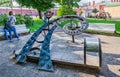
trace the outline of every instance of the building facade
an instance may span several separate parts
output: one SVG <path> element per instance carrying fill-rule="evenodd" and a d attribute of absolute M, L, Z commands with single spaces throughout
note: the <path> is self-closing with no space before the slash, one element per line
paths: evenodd
<path fill-rule="evenodd" d="M 92 14 L 92 10 L 95 8 L 99 10 L 99 12 L 103 12 L 102 11 L 106 12 L 110 14 L 112 18 L 120 18 L 120 0 L 104 0 L 98 3 L 94 2 L 96 1 L 89 2 L 85 5 L 84 5 L 80 8 L 85 11 L 84 12 L 86 16 L 87 17 L 91 12 Z"/>
<path fill-rule="evenodd" d="M 104 5 L 104 11 L 109 12 L 113 19 L 114 18 L 120 18 L 120 0 L 111 0 L 111 1 L 106 3 L 106 5 Z"/>
<path fill-rule="evenodd" d="M 31 16 L 37 16 L 38 15 L 38 11 L 34 9 L 22 8 L 14 8 L 4 7 L 0 7 L 0 14 L 4 14 L 10 12 L 8 11 L 13 11 L 14 14 L 19 14 L 23 15 L 27 14 Z"/>

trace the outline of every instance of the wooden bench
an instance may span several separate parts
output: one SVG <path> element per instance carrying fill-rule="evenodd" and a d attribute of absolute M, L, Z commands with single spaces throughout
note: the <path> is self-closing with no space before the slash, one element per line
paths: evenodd
<path fill-rule="evenodd" d="M 30 33 L 30 29 L 27 29 L 25 24 L 21 24 L 19 25 L 15 25 L 16 29 L 18 34 L 21 35 L 29 34 Z M 0 26 L 0 40 L 5 39 L 4 32 L 4 26 Z M 13 31 L 12 34 L 14 35 Z"/>

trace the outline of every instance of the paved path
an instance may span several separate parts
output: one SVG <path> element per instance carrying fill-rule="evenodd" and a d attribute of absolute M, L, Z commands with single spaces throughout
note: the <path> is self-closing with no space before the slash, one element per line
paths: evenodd
<path fill-rule="evenodd" d="M 13 51 L 14 50 L 22 48 L 27 40 L 29 39 L 31 35 L 23 36 L 21 36 L 21 40 L 14 39 L 14 41 L 12 42 L 7 41 L 9 40 L 1 41 L 0 42 L 0 77 L 120 77 L 120 37 L 107 36 L 103 35 L 87 34 L 81 34 L 83 35 L 75 36 L 76 40 L 76 42 L 79 42 L 80 38 L 83 37 L 98 37 L 100 38 L 102 42 L 103 58 L 103 65 L 100 71 L 99 72 L 93 71 L 95 70 L 91 70 L 83 69 L 84 68 L 79 69 L 72 67 L 74 68 L 64 68 L 61 66 L 55 66 L 55 70 L 54 72 L 50 72 L 42 71 L 37 70 L 37 64 L 28 62 L 26 64 L 18 65 L 14 63 L 16 62 L 12 59 L 11 58 Z M 60 32 L 55 32 L 53 35 L 53 37 L 58 37 L 60 36 Z M 57 40 L 59 43 L 61 39 L 57 38 L 59 39 L 54 39 L 54 40 L 57 44 Z M 65 36 L 63 35 L 62 35 L 63 37 Z M 71 40 L 71 38 L 68 39 Z M 66 41 L 68 41 L 67 39 Z"/>

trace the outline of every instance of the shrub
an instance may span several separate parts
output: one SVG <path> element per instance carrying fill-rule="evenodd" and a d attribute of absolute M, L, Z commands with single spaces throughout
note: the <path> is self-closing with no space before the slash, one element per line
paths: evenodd
<path fill-rule="evenodd" d="M 23 16 L 19 14 L 17 14 L 15 15 L 16 19 L 16 24 L 26 24 L 26 26 L 30 26 L 33 25 L 33 19 L 28 15 L 27 14 Z"/>
<path fill-rule="evenodd" d="M 95 8 L 91 11 L 94 13 L 100 12 L 99 11 L 99 10 Z"/>
<path fill-rule="evenodd" d="M 16 19 L 16 23 L 14 24 L 25 24 L 25 21 L 24 16 L 23 16 L 19 14 L 15 14 Z"/>
<path fill-rule="evenodd" d="M 83 10 L 80 10 L 80 15 L 84 14 L 83 13 Z"/>
<path fill-rule="evenodd" d="M 27 14 L 23 16 L 19 14 L 15 14 L 16 19 L 16 23 L 14 24 L 26 24 L 26 26 L 30 26 L 33 25 L 33 19 L 28 15 Z M 1 14 L 0 17 L 0 26 L 3 26 L 6 21 L 7 21 L 8 15 L 6 14 Z"/>
<path fill-rule="evenodd" d="M 72 8 L 71 6 L 71 8 L 65 5 L 62 6 L 58 9 L 57 16 L 70 15 L 75 15 L 76 13 Z"/>
<path fill-rule="evenodd" d="M 0 25 L 4 25 L 4 24 L 6 21 L 8 16 L 6 15 L 8 14 L 1 14 L 0 17 Z"/>
<path fill-rule="evenodd" d="M 30 16 L 26 14 L 25 16 L 24 14 L 25 23 L 28 27 L 29 26 L 33 25 L 34 21 L 33 20 Z"/>

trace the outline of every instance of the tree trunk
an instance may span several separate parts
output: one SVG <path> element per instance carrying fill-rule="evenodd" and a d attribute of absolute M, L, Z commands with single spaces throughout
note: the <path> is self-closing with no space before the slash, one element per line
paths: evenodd
<path fill-rule="evenodd" d="M 21 16 L 22 14 L 22 6 L 20 6 L 21 10 Z"/>
<path fill-rule="evenodd" d="M 39 18 L 42 19 L 42 15 L 40 10 L 38 10 Z"/>

